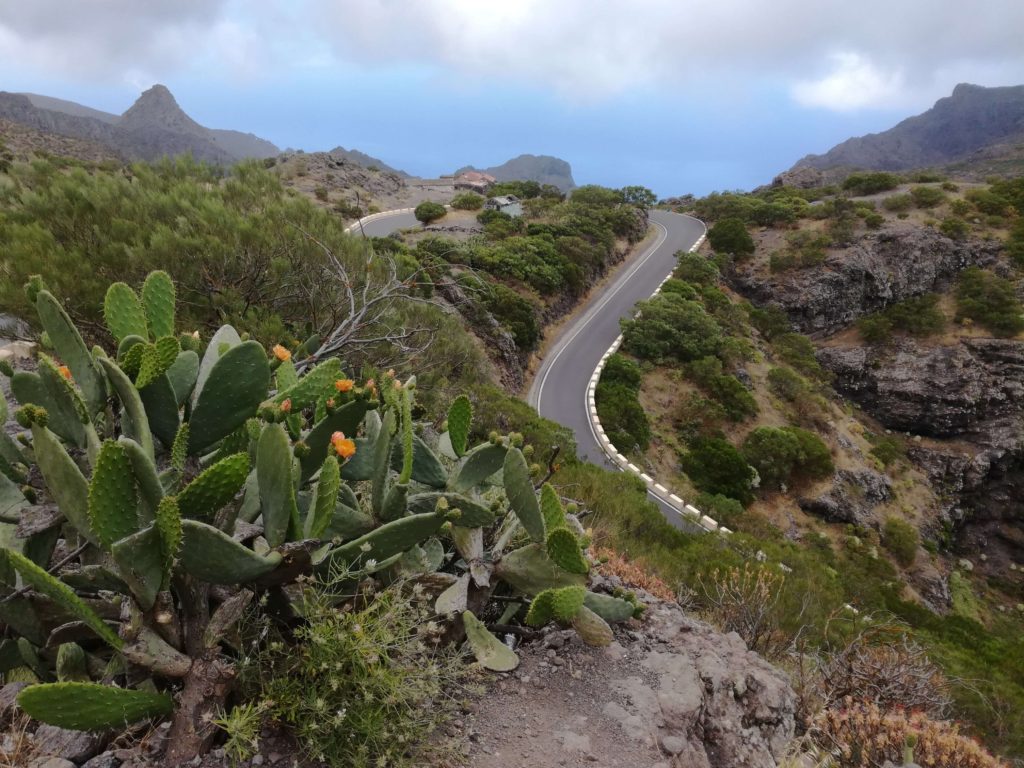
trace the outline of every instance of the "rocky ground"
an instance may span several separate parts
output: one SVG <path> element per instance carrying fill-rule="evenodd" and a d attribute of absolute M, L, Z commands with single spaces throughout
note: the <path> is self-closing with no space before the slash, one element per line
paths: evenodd
<path fill-rule="evenodd" d="M 518 670 L 495 682 L 452 729 L 468 737 L 463 764 L 474 768 L 592 766 L 612 768 L 749 768 L 775 766 L 793 735 L 795 697 L 784 674 L 750 651 L 736 634 L 724 635 L 684 613 L 678 605 L 642 595 L 649 608 L 644 622 L 618 632 L 616 641 L 605 650 L 585 647 L 572 631 L 551 630 L 539 641 L 520 649 L 522 662 Z"/>

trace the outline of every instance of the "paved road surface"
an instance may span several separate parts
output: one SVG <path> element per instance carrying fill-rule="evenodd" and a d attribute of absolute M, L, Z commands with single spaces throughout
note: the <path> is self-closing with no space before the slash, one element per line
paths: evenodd
<path fill-rule="evenodd" d="M 619 318 L 629 317 L 636 302 L 649 298 L 675 266 L 677 251 L 690 249 L 706 231 L 703 223 L 692 217 L 661 211 L 652 211 L 650 217 L 656 231 L 655 241 L 616 277 L 600 295 L 592 297 L 573 324 L 565 330 L 546 356 L 529 392 L 528 400 L 541 414 L 573 430 L 580 457 L 610 469 L 620 469 L 605 456 L 591 427 L 587 411 L 587 385 L 601 358 L 620 333 Z M 398 229 L 416 226 L 417 222 L 410 211 L 376 218 L 362 225 L 367 236 L 384 236 Z M 683 519 L 673 507 L 655 495 L 650 494 L 670 522 L 679 527 L 696 528 Z"/>

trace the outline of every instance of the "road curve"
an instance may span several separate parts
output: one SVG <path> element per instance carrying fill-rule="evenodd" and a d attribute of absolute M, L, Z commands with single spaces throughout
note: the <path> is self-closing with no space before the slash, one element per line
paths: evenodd
<path fill-rule="evenodd" d="M 606 468 L 620 470 L 619 466 L 607 458 L 593 430 L 588 410 L 587 390 L 590 379 L 602 358 L 620 334 L 620 319 L 630 317 L 637 302 L 649 298 L 676 266 L 676 252 L 690 250 L 705 233 L 705 225 L 693 217 L 657 210 L 649 214 L 657 233 L 655 241 L 619 274 L 609 286 L 582 308 L 576 321 L 565 330 L 544 359 L 529 391 L 528 400 L 542 415 L 572 429 L 580 457 Z M 655 494 L 649 493 L 668 520 L 678 527 L 693 528 L 672 505 Z"/>
<path fill-rule="evenodd" d="M 571 429 L 574 433 L 579 457 L 609 469 L 622 469 L 606 457 L 594 431 L 588 414 L 587 389 L 592 375 L 603 357 L 620 333 L 620 318 L 631 317 L 636 302 L 649 298 L 676 266 L 676 252 L 690 250 L 705 233 L 705 226 L 700 220 L 685 215 L 656 210 L 650 212 L 650 219 L 656 231 L 655 241 L 623 269 L 601 293 L 592 297 L 580 311 L 576 320 L 563 331 L 542 362 L 528 394 L 528 401 L 542 415 Z M 416 226 L 417 222 L 410 209 L 373 215 L 348 228 L 355 235 L 361 231 L 367 236 L 385 236 L 396 230 Z M 649 492 L 650 498 L 658 504 L 666 518 L 677 527 L 700 530 L 682 516 L 676 508 L 653 492 Z"/>

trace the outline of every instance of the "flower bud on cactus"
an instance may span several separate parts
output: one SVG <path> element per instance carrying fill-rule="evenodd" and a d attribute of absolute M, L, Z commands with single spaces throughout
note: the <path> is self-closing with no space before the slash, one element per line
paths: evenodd
<path fill-rule="evenodd" d="M 300 459 L 304 458 L 310 454 L 311 450 L 308 444 L 302 441 L 298 441 L 293 445 L 293 450 L 295 457 Z"/>
<path fill-rule="evenodd" d="M 531 445 L 527 445 L 522 448 L 523 453 L 526 458 L 532 458 L 534 451 L 534 447 Z"/>

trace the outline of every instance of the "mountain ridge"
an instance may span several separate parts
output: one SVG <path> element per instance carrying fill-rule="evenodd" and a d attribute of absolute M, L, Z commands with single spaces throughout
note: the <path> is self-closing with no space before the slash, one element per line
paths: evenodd
<path fill-rule="evenodd" d="M 477 168 L 471 165 L 462 167 L 455 172 L 456 176 L 469 171 L 477 171 L 489 174 L 499 181 L 529 180 L 544 184 L 552 184 L 564 192 L 570 191 L 576 187 L 570 164 L 562 159 L 547 155 L 521 154 L 500 165 L 487 168 Z"/>
<path fill-rule="evenodd" d="M 961 82 L 953 90 L 951 95 L 938 100 L 928 111 L 905 119 L 886 131 L 849 138 L 822 154 L 809 154 L 797 161 L 790 171 L 804 168 L 823 170 L 838 168 L 855 168 L 889 171 L 897 171 L 944 165 L 960 161 L 990 146 L 1024 141 L 1024 86 L 985 87 Z"/>

